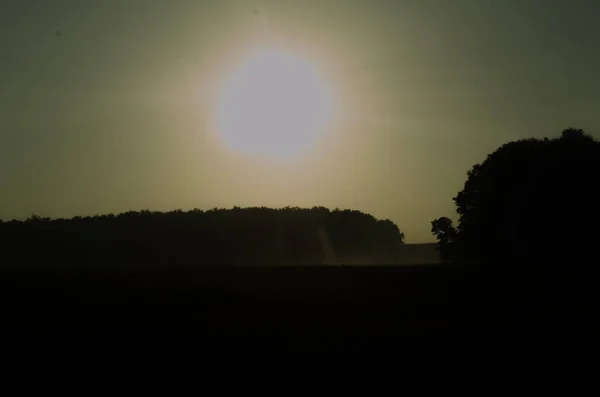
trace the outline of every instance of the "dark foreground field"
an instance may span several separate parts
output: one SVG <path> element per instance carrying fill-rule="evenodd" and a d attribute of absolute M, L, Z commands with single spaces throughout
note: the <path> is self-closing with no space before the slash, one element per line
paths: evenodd
<path fill-rule="evenodd" d="M 184 375 L 259 375 L 273 382 L 287 375 L 301 376 L 304 381 L 321 376 L 347 383 L 356 375 L 370 372 L 408 374 L 401 369 L 403 362 L 422 376 L 442 366 L 444 374 L 459 370 L 453 362 L 482 355 L 518 359 L 519 355 L 557 358 L 557 354 L 586 355 L 598 350 L 595 310 L 590 297 L 574 286 L 575 280 L 547 278 L 544 282 L 515 282 L 514 277 L 466 275 L 462 272 L 438 266 L 306 266 L 302 267 L 247 267 L 160 271 L 74 270 L 4 270 L 0 277 L 2 312 L 0 335 L 4 361 L 15 374 L 38 374 L 58 371 L 71 379 L 80 379 L 117 374 L 128 380 L 141 373 L 146 382 L 154 380 L 157 372 Z"/>

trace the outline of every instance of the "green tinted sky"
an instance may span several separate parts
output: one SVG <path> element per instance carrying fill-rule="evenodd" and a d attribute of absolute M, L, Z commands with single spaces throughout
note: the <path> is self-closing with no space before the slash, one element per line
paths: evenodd
<path fill-rule="evenodd" d="M 256 205 L 340 206 L 359 209 L 396 222 L 411 242 L 430 241 L 429 222 L 437 216 L 454 214 L 452 198 L 464 183 L 466 171 L 502 143 L 522 137 L 556 135 L 565 127 L 582 128 L 598 138 L 600 94 L 600 24 L 600 2 L 580 0 L 329 1 L 73 0 L 2 0 L 0 7 L 0 219 L 21 218 L 33 213 L 55 217 L 144 209 L 201 208 Z M 346 108 L 344 121 L 330 134 L 331 139 L 300 164 L 274 166 L 266 160 L 242 158 L 226 151 L 210 131 L 212 83 L 223 67 L 266 31 L 291 47 L 310 49 L 310 57 L 321 63 L 343 97 Z"/>

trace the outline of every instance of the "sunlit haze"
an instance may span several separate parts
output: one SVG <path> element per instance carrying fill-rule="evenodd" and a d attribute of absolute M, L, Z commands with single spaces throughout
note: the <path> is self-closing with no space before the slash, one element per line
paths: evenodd
<path fill-rule="evenodd" d="M 262 49 L 256 51 L 227 77 L 224 85 L 219 91 L 216 117 L 218 133 L 227 145 L 238 151 L 273 157 L 284 160 L 310 150 L 326 132 L 334 118 L 334 106 L 332 94 L 316 68 L 298 54 L 290 54 L 278 49 Z"/>
<path fill-rule="evenodd" d="M 351 208 L 394 221 L 410 243 L 433 242 L 430 221 L 456 211 L 452 199 L 466 181 L 466 171 L 503 143 L 525 137 L 558 136 L 564 128 L 577 127 L 598 138 L 600 97 L 598 2 L 590 0 L 553 1 L 539 0 L 470 1 L 308 0 L 156 0 L 3 0 L 0 11 L 0 218 L 4 220 L 32 216 L 67 217 L 146 209 L 159 210 L 246 206 Z"/>

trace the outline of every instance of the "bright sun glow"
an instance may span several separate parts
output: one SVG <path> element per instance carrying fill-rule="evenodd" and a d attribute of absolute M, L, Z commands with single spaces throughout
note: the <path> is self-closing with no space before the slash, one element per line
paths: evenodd
<path fill-rule="evenodd" d="M 333 99 L 318 71 L 308 62 L 287 53 L 270 50 L 259 51 L 239 68 L 233 71 L 220 91 L 217 110 L 217 127 L 222 138 L 231 149 L 247 153 L 286 158 L 299 154 L 313 146 L 317 140 L 326 132 L 334 116 L 334 108 Z"/>

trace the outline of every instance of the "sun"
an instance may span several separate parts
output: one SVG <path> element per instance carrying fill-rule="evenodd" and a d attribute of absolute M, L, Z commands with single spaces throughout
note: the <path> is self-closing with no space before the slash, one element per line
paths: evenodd
<path fill-rule="evenodd" d="M 326 133 L 334 117 L 334 103 L 332 94 L 316 67 L 306 60 L 292 54 L 275 50 L 260 50 L 251 55 L 241 66 L 233 70 L 225 81 L 219 92 L 216 114 L 216 122 L 219 135 L 230 149 L 244 153 L 281 158 L 289 158 L 308 151 Z"/>

